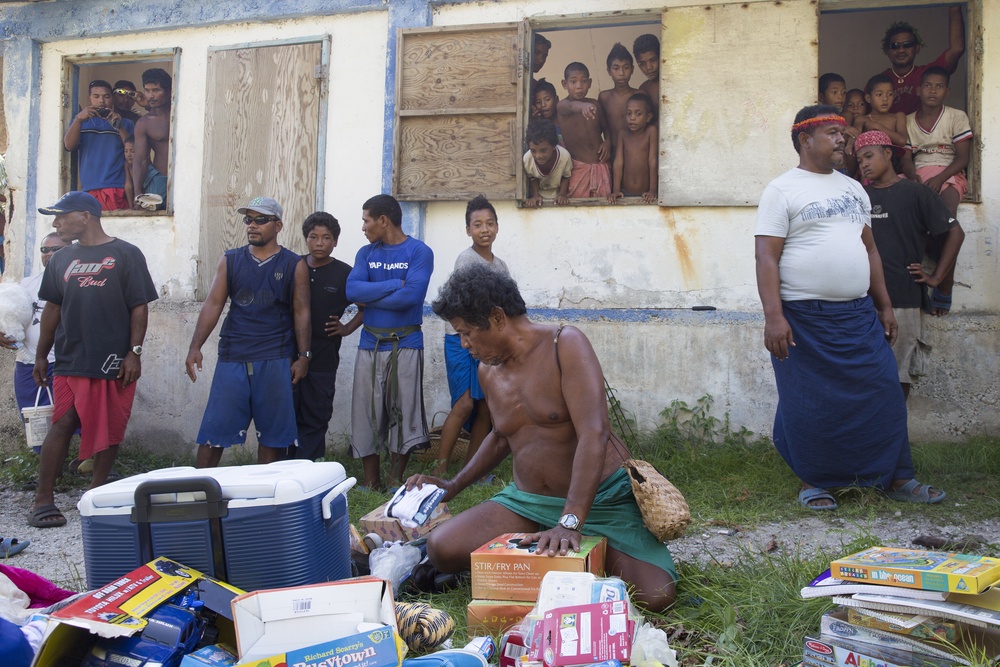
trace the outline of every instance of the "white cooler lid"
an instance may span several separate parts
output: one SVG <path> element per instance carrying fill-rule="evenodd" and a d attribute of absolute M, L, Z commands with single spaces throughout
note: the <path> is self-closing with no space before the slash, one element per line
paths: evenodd
<path fill-rule="evenodd" d="M 230 508 L 289 504 L 313 497 L 346 480 L 346 472 L 341 464 L 336 462 L 314 462 L 306 460 L 288 460 L 274 463 L 199 469 L 188 466 L 161 469 L 118 480 L 86 492 L 78 503 L 78 508 L 82 516 L 130 513 L 137 487 L 144 481 L 212 477 L 218 481 Z M 205 494 L 200 492 L 157 494 L 153 496 L 153 504 L 190 502 L 204 499 Z"/>

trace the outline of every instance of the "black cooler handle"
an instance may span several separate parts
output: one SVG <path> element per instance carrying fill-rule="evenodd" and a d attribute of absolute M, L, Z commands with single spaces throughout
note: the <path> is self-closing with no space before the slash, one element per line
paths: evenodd
<path fill-rule="evenodd" d="M 148 480 L 139 484 L 134 493 L 134 503 L 130 518 L 131 522 L 137 524 L 141 562 L 147 563 L 154 559 L 150 524 L 188 521 L 207 520 L 209 524 L 214 572 L 214 577 L 223 581 L 227 579 L 221 518 L 228 516 L 228 501 L 224 499 L 221 486 L 214 477 L 205 476 L 179 479 Z M 151 496 L 172 493 L 203 492 L 206 500 L 180 503 L 153 504 Z"/>

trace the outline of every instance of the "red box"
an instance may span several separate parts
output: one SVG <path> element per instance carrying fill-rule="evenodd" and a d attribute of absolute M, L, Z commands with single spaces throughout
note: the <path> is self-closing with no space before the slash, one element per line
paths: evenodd
<path fill-rule="evenodd" d="M 558 608 L 546 613 L 542 622 L 542 660 L 547 667 L 562 667 L 568 665 L 590 664 L 611 660 L 617 660 L 623 663 L 629 661 L 634 623 L 628 618 L 628 606 L 625 601 L 617 601 Z"/>

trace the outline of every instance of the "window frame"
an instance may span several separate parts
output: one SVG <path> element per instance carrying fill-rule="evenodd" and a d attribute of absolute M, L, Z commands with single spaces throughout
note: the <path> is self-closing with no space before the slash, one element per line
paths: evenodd
<path fill-rule="evenodd" d="M 820 18 L 823 13 L 840 12 L 939 7 L 943 9 L 954 4 L 961 4 L 965 6 L 966 60 L 966 108 L 973 134 L 973 150 L 966 172 L 969 188 L 961 203 L 983 203 L 982 137 L 983 47 L 982 0 L 958 0 L 954 2 L 942 2 L 938 0 L 819 0 Z"/>
<path fill-rule="evenodd" d="M 664 63 L 664 34 L 672 12 L 703 10 L 719 8 L 793 4 L 756 0 L 748 3 L 725 2 L 709 6 L 693 4 L 674 7 L 638 9 L 546 16 L 531 16 L 523 18 L 518 32 L 520 69 L 518 96 L 518 137 L 522 143 L 530 113 L 531 58 L 534 34 L 540 32 L 659 23 L 661 44 L 659 143 L 660 162 L 659 201 L 654 204 L 646 204 L 639 199 L 621 200 L 615 205 L 629 205 L 669 207 L 755 207 L 758 193 L 735 199 L 710 195 L 697 201 L 673 200 L 665 192 L 669 126 L 665 119 L 674 101 L 669 101 L 664 78 L 670 64 Z M 974 135 L 974 150 L 967 172 L 970 188 L 963 202 L 982 202 L 982 113 L 981 106 L 983 83 L 982 51 L 983 47 L 982 0 L 961 0 L 966 8 L 966 26 L 967 110 Z M 815 90 L 819 74 L 819 26 L 823 12 L 945 6 L 940 0 L 811 0 L 808 4 L 815 8 L 814 72 L 811 90 Z M 401 155 L 399 140 L 401 61 L 397 51 L 397 65 L 393 162 L 393 189 L 396 193 Z M 513 156 L 515 178 L 513 202 L 520 208 L 527 196 L 527 180 L 519 153 Z M 508 24 L 485 23 L 400 30 L 400 38 L 411 32 L 475 31 Z M 569 206 L 610 206 L 603 197 L 571 199 Z M 460 199 L 453 197 L 411 195 L 400 198 L 415 201 L 436 201 Z M 802 105 L 808 104 L 811 96 L 803 94 Z M 771 179 L 779 174 L 767 174 Z"/>
<path fill-rule="evenodd" d="M 67 192 L 75 188 L 77 177 L 76 168 L 73 167 L 75 151 L 66 151 L 63 145 L 63 138 L 80 106 L 80 67 L 106 64 L 157 63 L 170 62 L 172 79 L 169 154 L 168 192 L 166 209 L 155 211 L 131 210 L 105 211 L 103 215 L 109 217 L 151 217 L 174 216 L 174 178 L 179 82 L 181 47 L 172 48 L 63 55 L 61 65 L 61 99 L 63 110 L 59 139 L 60 157 L 58 164 L 58 179 L 60 192 Z"/>

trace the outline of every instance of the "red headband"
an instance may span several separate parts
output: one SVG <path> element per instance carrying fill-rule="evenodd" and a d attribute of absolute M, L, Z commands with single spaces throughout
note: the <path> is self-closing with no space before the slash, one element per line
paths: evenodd
<path fill-rule="evenodd" d="M 834 124 L 846 126 L 846 121 L 841 115 L 824 115 L 801 121 L 792 125 L 792 132 L 795 133 L 813 128 L 814 127 L 825 124 Z"/>

